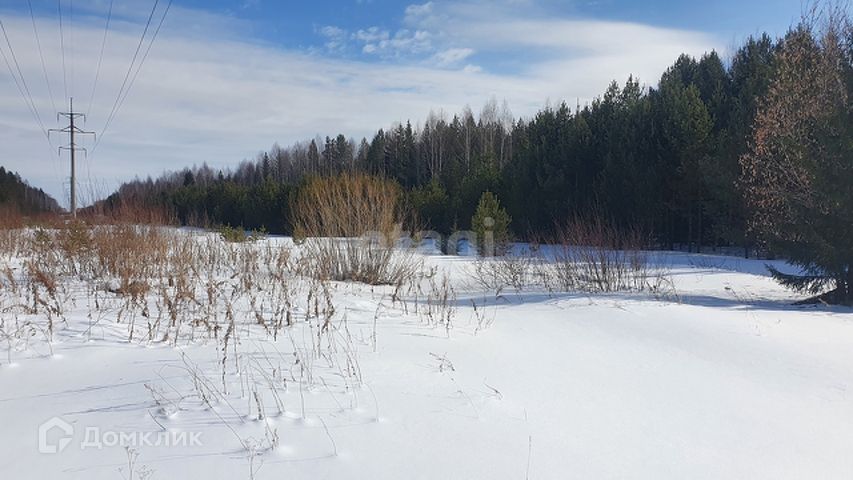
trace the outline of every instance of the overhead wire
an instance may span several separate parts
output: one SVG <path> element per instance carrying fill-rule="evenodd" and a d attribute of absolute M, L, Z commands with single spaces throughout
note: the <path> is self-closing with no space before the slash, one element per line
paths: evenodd
<path fill-rule="evenodd" d="M 65 48 L 64 31 L 62 9 L 62 0 L 57 0 L 59 24 L 60 40 L 60 45 L 62 61 L 63 79 L 64 94 L 64 98 L 69 98 L 68 91 L 68 86 L 66 62 Z"/>
<path fill-rule="evenodd" d="M 103 135 L 109 127 L 115 115 L 123 94 L 130 78 L 147 34 L 158 5 L 160 0 L 155 0 L 144 29 L 126 74 L 109 115 L 101 132 L 96 141 L 93 151 L 97 148 Z"/>
<path fill-rule="evenodd" d="M 70 43 L 69 47 L 71 60 L 69 70 L 70 68 L 70 96 L 73 97 L 75 93 L 75 48 L 74 25 L 74 4 L 73 0 L 69 0 L 69 14 L 68 19 Z"/>
<path fill-rule="evenodd" d="M 134 56 L 124 82 L 120 90 L 113 108 L 102 131 L 96 140 L 93 152 L 97 149 L 104 135 L 112 123 L 115 117 L 127 98 L 152 48 L 170 10 L 173 0 L 169 0 L 155 30 L 139 63 L 134 71 L 133 68 L 150 26 L 160 0 L 155 0 L 154 5 Z M 127 81 L 132 71 L 134 73 L 128 84 Z"/>
<path fill-rule="evenodd" d="M 53 146 L 48 132 L 42 120 L 28 85 L 18 62 L 13 46 L 6 30 L 5 25 L 0 18 L 0 29 L 2 33 L 9 51 L 8 57 L 4 49 L 0 47 L 0 53 L 19 92 L 27 107 L 45 138 L 50 156 L 55 159 L 58 152 L 54 153 Z M 57 172 L 57 166 L 54 162 L 54 171 Z M 12 62 L 9 61 L 9 56 L 12 58 Z M 12 64 L 13 62 L 15 66 L 13 70 Z"/>
<path fill-rule="evenodd" d="M 55 103 L 54 96 L 46 66 L 40 39 L 37 27 L 33 9 L 31 0 L 27 0 L 34 33 L 37 45 L 42 68 L 52 107 L 55 113 L 59 113 Z"/>
<path fill-rule="evenodd" d="M 5 62 L 24 100 L 34 117 L 38 125 L 47 139 L 49 144 L 49 135 L 42 121 L 25 78 L 21 69 L 2 19 L 0 19 L 0 26 L 12 59 L 18 74 L 16 75 L 5 53 L 1 50 Z"/>
<path fill-rule="evenodd" d="M 91 110 L 99 80 L 100 73 L 106 45 L 112 15 L 114 0 L 110 0 L 110 3 L 105 26 L 99 58 L 97 65 L 92 89 L 89 102 L 86 110 L 87 116 L 91 111 Z"/>
<path fill-rule="evenodd" d="M 132 90 L 170 11 L 174 0 L 169 0 L 152 33 L 153 24 L 162 0 L 154 0 L 150 13 L 122 83 L 103 128 L 97 138 L 92 153 L 98 147 L 104 134 L 108 131 Z M 73 19 L 74 13 L 73 0 L 67 0 L 67 10 L 63 4 L 63 0 L 57 0 L 63 90 L 66 99 L 74 94 L 75 84 L 74 59 L 75 52 Z M 5 52 L 6 48 L 0 48 L 0 53 L 19 92 L 27 107 L 46 139 L 51 150 L 53 145 L 18 59 L 4 24 L 0 21 L 0 28 L 10 55 Z M 110 1 L 95 74 L 85 114 L 90 113 L 98 90 L 114 8 L 114 0 Z M 48 71 L 40 34 L 31 0 L 27 1 L 42 71 L 53 111 L 58 113 L 54 90 Z"/>
<path fill-rule="evenodd" d="M 119 105 L 119 110 L 126 99 L 136 80 L 145 62 L 148 57 L 156 39 L 164 23 L 166 17 L 171 7 L 173 0 L 169 0 L 167 5 L 155 31 L 139 64 L 130 83 L 126 93 Z"/>

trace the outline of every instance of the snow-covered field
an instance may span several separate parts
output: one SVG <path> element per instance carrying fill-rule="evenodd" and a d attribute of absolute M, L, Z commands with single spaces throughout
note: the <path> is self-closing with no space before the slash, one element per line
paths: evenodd
<path fill-rule="evenodd" d="M 515 479 L 848 479 L 853 477 L 853 317 L 851 309 L 790 306 L 797 298 L 766 277 L 762 261 L 679 253 L 656 254 L 669 267 L 673 288 L 664 295 L 555 293 L 540 288 L 487 290 L 471 279 L 473 258 L 426 255 L 422 290 L 343 283 L 320 285 L 303 278 L 272 280 L 265 269 L 289 239 L 268 239 L 239 248 L 260 250 L 256 306 L 248 305 L 251 295 L 234 302 L 230 314 L 220 307 L 213 328 L 204 301 L 187 302 L 179 311 L 181 327 L 151 326 L 155 316 L 168 325 L 170 307 L 152 291 L 147 310 L 116 295 L 70 278 L 52 334 L 45 332 L 46 313 L 28 314 L 10 302 L 9 283 L 0 308 L 6 328 L 0 349 L 0 479 L 224 478 Z M 244 278 L 223 274 L 226 265 L 211 276 L 219 283 L 193 286 L 201 293 L 218 287 L 224 305 Z M 23 289 L 23 262 L 13 257 L 0 259 Z M 12 325 L 30 321 L 32 327 L 11 335 Z M 289 314 L 291 326 L 274 326 Z"/>

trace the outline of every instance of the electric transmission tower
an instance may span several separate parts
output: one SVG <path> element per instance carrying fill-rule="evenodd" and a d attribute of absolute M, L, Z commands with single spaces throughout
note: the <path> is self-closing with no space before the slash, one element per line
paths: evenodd
<path fill-rule="evenodd" d="M 70 187 L 70 205 L 72 218 L 76 218 L 77 212 L 76 173 L 76 152 L 81 151 L 87 153 L 87 149 L 77 146 L 75 139 L 76 135 L 90 135 L 95 136 L 95 132 L 90 132 L 84 131 L 75 126 L 75 119 L 80 118 L 86 119 L 85 114 L 79 113 L 75 113 L 73 107 L 73 97 L 70 100 L 70 112 L 60 112 L 56 118 L 63 117 L 69 120 L 69 126 L 62 129 L 50 129 L 49 132 L 66 133 L 70 135 L 70 141 L 69 145 L 59 147 L 60 153 L 63 149 L 70 151 L 71 168 Z"/>

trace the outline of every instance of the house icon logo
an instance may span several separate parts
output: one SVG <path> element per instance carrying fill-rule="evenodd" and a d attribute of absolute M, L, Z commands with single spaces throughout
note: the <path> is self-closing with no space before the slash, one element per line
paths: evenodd
<path fill-rule="evenodd" d="M 61 452 L 66 449 L 71 442 L 74 434 L 74 430 L 73 426 L 60 418 L 54 417 L 40 425 L 38 431 L 38 447 L 39 453 L 46 454 L 56 454 Z"/>

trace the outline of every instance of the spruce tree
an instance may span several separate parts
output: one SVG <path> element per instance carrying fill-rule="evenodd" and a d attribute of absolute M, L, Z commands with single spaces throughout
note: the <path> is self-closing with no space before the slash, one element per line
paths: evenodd
<path fill-rule="evenodd" d="M 501 205 L 496 195 L 489 191 L 485 191 L 481 197 L 475 213 L 471 220 L 473 230 L 476 234 L 479 251 L 484 256 L 499 255 L 505 253 L 509 240 L 509 226 L 512 219 Z"/>
<path fill-rule="evenodd" d="M 853 41 L 853 33 L 848 16 L 841 10 L 829 14 L 819 25 L 806 21 L 787 34 L 780 47 L 776 76 L 757 114 L 751 150 L 741 158 L 746 199 L 753 212 L 750 225 L 772 251 L 785 257 L 802 269 L 803 275 L 787 275 L 771 269 L 775 278 L 788 287 L 813 294 L 825 293 L 819 299 L 835 303 L 853 303 L 853 101 Z"/>

